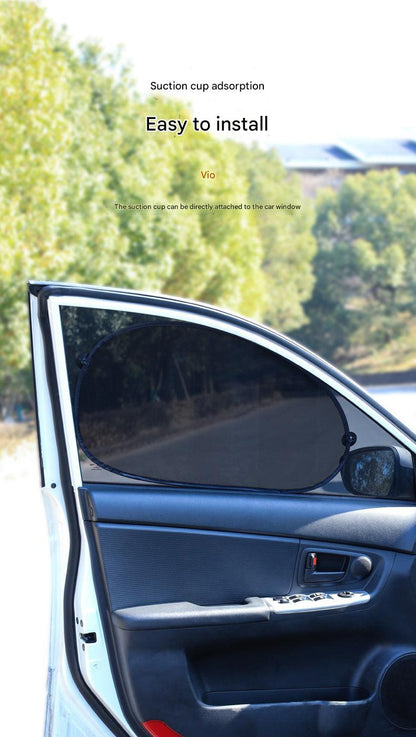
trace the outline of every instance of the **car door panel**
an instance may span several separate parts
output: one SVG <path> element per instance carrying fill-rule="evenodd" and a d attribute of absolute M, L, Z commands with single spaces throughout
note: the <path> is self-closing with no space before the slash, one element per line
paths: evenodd
<path fill-rule="evenodd" d="M 416 506 L 411 503 L 346 496 L 303 495 L 210 490 L 188 488 L 184 490 L 165 487 L 140 486 L 135 488 L 126 485 L 94 484 L 83 487 L 81 493 L 85 518 L 97 522 L 140 523 L 150 525 L 175 526 L 260 534 L 271 534 L 284 537 L 307 537 L 340 543 L 366 545 L 411 553 L 416 552 Z"/>
<path fill-rule="evenodd" d="M 408 585 L 415 573 L 413 506 L 388 502 L 372 503 L 356 498 L 292 499 L 293 495 L 253 494 L 245 496 L 243 526 L 241 494 L 143 487 L 139 489 L 95 485 L 81 489 L 85 514 L 97 552 L 104 578 L 99 585 L 108 592 L 107 608 L 112 612 L 111 626 L 131 716 L 137 723 L 158 720 L 170 725 L 178 734 L 221 734 L 233 736 L 255 734 L 297 735 L 304 728 L 308 734 L 361 735 L 366 721 L 381 734 L 391 734 L 380 705 L 380 681 L 389 663 L 416 649 L 416 627 L 407 614 L 415 603 L 416 589 Z M 262 597 L 313 591 L 317 589 L 336 593 L 346 587 L 361 588 L 370 594 L 370 602 L 354 607 L 346 605 L 338 610 L 265 616 Z M 360 581 L 351 577 L 348 564 L 340 582 L 304 581 L 305 555 L 313 549 L 351 561 L 365 554 L 373 562 L 370 574 Z M 230 530 L 214 530 L 218 513 L 223 527 L 228 519 Z M 167 527 L 162 517 L 168 508 L 172 527 Z M 338 520 L 329 533 L 324 519 Z M 395 531 L 395 538 L 385 536 L 384 527 Z M 390 549 L 379 547 L 382 540 L 388 539 Z M 353 537 L 360 545 L 344 544 Z M 387 644 L 380 658 L 380 641 Z M 311 538 L 302 536 L 310 528 Z"/>
<path fill-rule="evenodd" d="M 133 733 L 169 737 L 254 737 L 266 734 L 272 737 L 399 737 L 404 728 L 416 735 L 416 717 L 409 694 L 413 671 L 416 678 L 416 507 L 413 500 L 349 496 L 338 473 L 355 438 L 344 417 L 353 418 L 353 430 L 366 433 L 374 445 L 413 444 L 415 439 L 335 371 L 284 339 L 271 337 L 270 331 L 200 306 L 191 306 L 169 299 L 52 285 L 39 290 L 41 316 L 61 466 L 66 473 L 67 508 L 80 513 L 71 526 L 82 531 L 71 558 L 66 591 L 66 630 L 76 627 L 79 644 L 76 657 L 87 659 L 94 680 L 94 648 L 104 647 L 109 657 L 115 690 L 127 724 Z M 301 371 L 329 384 L 328 418 L 339 410 L 342 418 L 331 473 L 300 492 L 269 489 L 270 477 L 293 451 L 290 442 L 282 446 L 280 460 L 263 473 L 263 456 L 259 453 L 259 479 L 264 479 L 264 488 L 238 488 L 239 484 L 218 485 L 227 462 L 226 433 L 221 436 L 219 452 L 205 428 L 199 434 L 199 456 L 194 455 L 189 480 L 146 483 L 135 475 L 140 472 L 140 453 L 123 476 L 124 449 L 117 448 L 116 464 L 100 460 L 101 446 L 90 453 L 85 438 L 97 439 L 86 414 L 79 429 L 77 415 L 82 386 L 76 372 L 85 372 L 103 345 L 115 354 L 120 367 L 124 337 L 136 330 L 134 311 L 146 313 L 146 332 L 159 309 L 175 321 L 177 313 L 191 323 L 205 320 L 211 330 L 245 332 L 263 346 L 271 340 L 287 361 L 302 362 Z M 79 605 L 85 583 L 77 584 L 77 565 L 83 571 L 90 566 L 102 629 L 86 630 Z M 80 340 L 71 301 L 100 312 L 90 342 Z M 273 451 L 274 418 L 261 405 L 261 412 L 246 416 L 262 428 L 268 455 Z M 177 384 L 188 399 L 182 354 L 164 389 Z M 175 437 L 171 434 L 166 468 L 181 469 Z M 143 454 L 148 467 L 157 468 L 164 443 Z M 93 383 L 83 385 L 87 403 L 104 376 L 100 365 Z M 106 337 L 104 311 L 111 305 L 112 338 L 122 336 L 118 344 Z M 246 421 L 242 431 L 244 455 L 250 453 L 251 423 Z M 68 345 L 60 338 L 60 298 L 64 307 Z M 210 457 L 203 448 L 207 436 L 219 465 L 211 474 Z M 296 422 L 290 415 L 296 403 L 281 414 L 293 435 Z M 190 482 L 204 468 L 215 484 Z M 232 445 L 233 462 L 226 468 L 231 478 L 238 460 L 238 441 Z M 114 333 L 114 315 L 124 307 L 129 313 Z M 126 388 L 119 407 L 127 402 L 134 373 L 125 375 Z M 186 457 L 186 432 L 181 424 L 180 457 Z M 119 424 L 115 411 L 106 426 L 109 436 Z M 156 392 L 146 414 L 160 414 Z M 307 462 L 314 463 L 325 421 Z M 75 355 L 70 340 L 86 349 L 90 353 Z M 284 426 L 277 437 L 286 443 Z M 49 312 L 48 299 L 58 298 Z M 246 457 L 239 470 L 251 466 Z M 113 386 L 104 378 L 107 394 Z M 397 682 L 407 684 L 398 694 Z M 74 640 L 67 636 L 68 651 Z M 99 686 L 91 689 L 100 697 Z M 273 597 L 284 597 L 275 605 Z"/>
<path fill-rule="evenodd" d="M 113 609 L 146 604 L 157 604 L 169 601 L 188 601 L 205 606 L 238 603 L 248 596 L 254 595 L 265 596 L 270 593 L 270 585 L 276 592 L 289 590 L 292 582 L 298 545 L 295 541 L 268 537 L 208 532 L 204 530 L 194 531 L 175 528 L 152 528 L 140 526 L 99 523 L 96 527 L 100 555 L 107 573 L 106 577 Z M 254 581 L 259 594 L 249 591 Z"/>

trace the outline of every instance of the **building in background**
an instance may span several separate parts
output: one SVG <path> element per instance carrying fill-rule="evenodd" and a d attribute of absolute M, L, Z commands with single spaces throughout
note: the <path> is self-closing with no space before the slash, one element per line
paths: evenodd
<path fill-rule="evenodd" d="M 352 173 L 362 173 L 372 169 L 380 170 L 388 168 L 396 168 L 403 173 L 416 172 L 416 140 L 381 140 L 361 139 L 362 140 L 346 141 L 333 144 L 324 144 L 278 145 L 277 150 L 286 169 L 297 172 L 300 176 L 303 191 L 304 195 L 314 197 L 319 188 L 326 186 L 338 189 L 346 175 Z"/>

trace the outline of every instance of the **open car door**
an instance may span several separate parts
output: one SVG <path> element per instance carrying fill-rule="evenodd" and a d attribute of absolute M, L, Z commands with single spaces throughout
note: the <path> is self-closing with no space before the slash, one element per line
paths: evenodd
<path fill-rule="evenodd" d="M 47 735 L 151 735 L 158 737 L 389 737 L 416 733 L 416 573 L 415 436 L 367 396 L 359 387 L 320 359 L 271 330 L 213 308 L 176 299 L 108 289 L 31 282 L 29 293 L 43 488 L 51 534 L 54 578 Z"/>

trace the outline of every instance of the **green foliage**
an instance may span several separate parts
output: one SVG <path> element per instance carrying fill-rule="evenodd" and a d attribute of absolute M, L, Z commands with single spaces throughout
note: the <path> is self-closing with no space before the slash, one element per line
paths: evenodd
<path fill-rule="evenodd" d="M 271 150 L 264 152 L 255 146 L 250 149 L 241 147 L 239 154 L 240 166 L 245 170 L 249 184 L 248 195 L 250 202 L 274 204 L 301 204 L 301 210 L 255 210 L 254 220 L 263 248 L 263 268 L 266 278 L 267 292 L 267 301 L 264 313 L 264 319 L 280 331 L 292 331 L 307 321 L 302 305 L 311 295 L 314 283 L 312 261 L 316 251 L 316 244 L 311 231 L 314 218 L 313 206 L 301 198 L 299 183 L 295 177 L 288 179 L 275 151 Z"/>
<path fill-rule="evenodd" d="M 0 344 L 0 395 L 14 395 L 28 386 L 28 346 L 25 281 L 30 278 L 119 285 L 143 290 L 169 293 L 214 303 L 266 321 L 282 331 L 288 331 L 330 359 L 342 363 L 356 356 L 360 345 L 376 350 L 404 334 L 409 320 L 416 315 L 416 177 L 391 170 L 347 177 L 338 193 L 328 189 L 320 193 L 315 206 L 301 198 L 297 177 L 288 177 L 275 152 L 218 140 L 189 126 L 183 136 L 145 132 L 144 117 L 192 119 L 192 113 L 180 102 L 156 97 L 143 101 L 138 98 L 129 71 L 118 54 L 106 55 L 98 45 L 84 44 L 74 51 L 63 34 L 57 33 L 35 2 L 0 1 Z M 301 210 L 179 210 L 181 204 L 301 204 Z M 115 203 L 152 205 L 151 210 L 117 209 Z M 216 180 L 203 180 L 204 169 L 216 172 Z M 179 209 L 157 210 L 153 205 L 169 203 Z"/>
<path fill-rule="evenodd" d="M 78 94 L 71 66 L 74 61 L 64 40 L 55 35 L 42 10 L 32 3 L 2 2 L 0 6 L 0 110 L 2 134 L 0 138 L 0 339 L 2 347 L 0 379 L 8 384 L 13 383 L 13 372 L 28 366 L 27 320 L 24 288 L 25 280 L 30 277 L 65 279 L 89 278 L 99 280 L 104 278 L 119 247 L 117 240 L 117 220 L 112 210 L 102 207 L 108 186 L 105 172 L 93 170 L 105 150 L 99 136 L 102 130 L 96 123 L 95 117 L 82 107 L 82 96 Z"/>
<path fill-rule="evenodd" d="M 338 193 L 329 190 L 323 191 L 318 199 L 316 222 L 314 230 L 318 244 L 318 253 L 315 260 L 316 285 L 313 296 L 306 307 L 311 323 L 299 334 L 301 338 L 330 359 L 345 360 L 357 351 L 358 346 L 365 344 L 368 350 L 381 347 L 402 334 L 406 329 L 409 317 L 416 314 L 416 175 L 403 176 L 396 170 L 388 170 L 347 177 Z"/>
<path fill-rule="evenodd" d="M 74 52 L 63 34 L 56 32 L 35 2 L 0 1 L 0 321 L 0 392 L 15 390 L 28 367 L 28 347 L 24 282 L 30 278 L 119 285 L 150 291 L 162 291 L 215 303 L 260 319 L 265 316 L 281 329 L 289 329 L 305 320 L 300 303 L 309 296 L 313 281 L 310 264 L 314 249 L 308 214 L 283 213 L 269 217 L 238 211 L 157 210 L 131 211 L 114 208 L 116 203 L 234 203 L 268 199 L 299 200 L 299 188 L 294 181 L 287 182 L 277 156 L 216 139 L 188 128 L 184 136 L 145 132 L 144 116 L 191 118 L 183 104 L 158 98 L 139 101 L 128 71 L 117 55 L 107 56 L 97 45 L 85 44 Z M 203 180 L 199 172 L 208 169 L 218 172 L 215 182 Z"/>

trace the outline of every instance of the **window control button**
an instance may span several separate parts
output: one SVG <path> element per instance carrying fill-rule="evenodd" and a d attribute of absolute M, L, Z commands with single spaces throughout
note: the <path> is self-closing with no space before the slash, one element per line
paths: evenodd
<path fill-rule="evenodd" d="M 370 595 L 365 591 L 355 591 L 343 590 L 338 592 L 334 591 L 326 592 L 313 592 L 309 594 L 298 593 L 289 595 L 278 595 L 274 597 L 267 597 L 265 600 L 274 612 L 276 616 L 304 614 L 312 614 L 327 610 L 333 610 L 338 608 L 341 611 L 348 607 L 366 603 L 370 600 Z"/>

